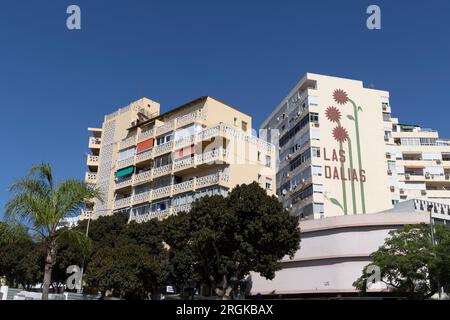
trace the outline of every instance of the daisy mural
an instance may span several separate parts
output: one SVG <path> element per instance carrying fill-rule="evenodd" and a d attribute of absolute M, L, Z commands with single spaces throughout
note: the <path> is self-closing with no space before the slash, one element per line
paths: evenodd
<path fill-rule="evenodd" d="M 344 148 L 344 143 L 347 143 L 349 165 L 347 179 L 345 175 L 344 161 L 341 161 L 341 185 L 343 197 L 341 202 L 335 198 L 326 198 L 335 205 L 341 208 L 344 214 L 348 214 L 347 199 L 346 181 L 350 181 L 352 206 L 353 212 L 355 215 L 358 211 L 356 200 L 355 183 L 359 183 L 360 194 L 361 198 L 361 212 L 366 214 L 365 203 L 365 196 L 364 189 L 365 175 L 362 179 L 362 172 L 365 172 L 362 168 L 361 152 L 359 130 L 359 120 L 358 113 L 364 110 L 354 102 L 344 90 L 340 89 L 335 89 L 332 95 L 333 99 L 339 107 L 329 106 L 325 111 L 326 118 L 331 122 L 338 124 L 332 131 L 332 136 L 339 144 L 339 153 L 345 153 Z M 353 113 L 346 116 L 346 118 L 354 123 L 358 166 L 358 172 L 354 167 L 353 159 L 352 140 L 347 129 L 341 125 L 342 114 L 345 107 L 349 102 L 352 106 Z"/>

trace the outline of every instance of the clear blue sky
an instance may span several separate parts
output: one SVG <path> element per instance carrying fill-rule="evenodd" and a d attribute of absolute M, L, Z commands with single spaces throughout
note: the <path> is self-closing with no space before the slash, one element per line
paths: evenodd
<path fill-rule="evenodd" d="M 258 126 L 306 71 L 359 79 L 378 88 L 390 90 L 394 116 L 400 117 L 403 122 L 420 123 L 424 126 L 438 129 L 442 136 L 450 137 L 449 117 L 450 81 L 450 0 L 412 1 L 319 0 L 309 1 L 236 1 L 232 0 L 148 1 L 61 0 L 47 1 L 2 0 L 0 6 L 0 63 L 1 151 L 0 207 L 8 197 L 6 190 L 15 178 L 22 176 L 31 165 L 45 161 L 52 164 L 58 178 L 84 178 L 88 134 L 86 127 L 100 125 L 103 115 L 144 96 L 160 102 L 164 111 L 202 95 L 212 95 L 254 116 L 254 126 Z M 66 7 L 71 4 L 80 5 L 82 13 L 82 31 L 69 31 L 66 27 Z M 373 31 L 366 29 L 366 7 L 371 4 L 380 5 L 382 12 L 382 31 Z"/>

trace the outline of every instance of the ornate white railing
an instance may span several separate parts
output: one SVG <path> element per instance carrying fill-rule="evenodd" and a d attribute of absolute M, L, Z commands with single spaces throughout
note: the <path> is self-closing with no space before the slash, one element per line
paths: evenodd
<path fill-rule="evenodd" d="M 163 144 L 159 145 L 155 147 L 154 148 L 155 157 L 157 154 L 161 154 L 169 152 L 172 150 L 174 144 L 173 140 L 168 142 L 167 142 Z"/>
<path fill-rule="evenodd" d="M 171 190 L 172 189 L 172 185 L 167 186 L 163 187 L 153 190 L 152 193 L 152 198 L 155 199 L 161 198 L 163 197 L 170 196 Z"/>
<path fill-rule="evenodd" d="M 136 141 L 136 136 L 132 136 L 122 140 L 120 143 L 120 149 L 124 149 L 130 147 L 134 145 Z"/>
<path fill-rule="evenodd" d="M 153 157 L 153 149 L 151 149 L 144 152 L 140 153 L 136 155 L 136 162 L 141 162 L 149 159 Z"/>
<path fill-rule="evenodd" d="M 129 186 L 131 186 L 133 180 L 134 179 L 130 178 L 129 179 L 116 183 L 115 188 L 117 189 Z"/>
<path fill-rule="evenodd" d="M 173 129 L 174 125 L 174 121 L 173 120 L 163 124 L 163 125 L 156 128 L 156 135 L 158 135 L 168 131 L 172 129 Z"/>
<path fill-rule="evenodd" d="M 195 179 L 191 180 L 176 184 L 173 185 L 173 193 L 180 193 L 192 190 L 194 187 Z"/>
<path fill-rule="evenodd" d="M 149 171 L 142 172 L 136 175 L 135 175 L 134 179 L 134 183 L 140 183 L 145 182 L 152 179 L 152 170 L 147 170 Z"/>
<path fill-rule="evenodd" d="M 119 161 L 118 160 L 117 167 L 120 168 L 128 166 L 133 165 L 134 161 L 134 157 L 131 157 L 126 159 Z"/>
<path fill-rule="evenodd" d="M 136 204 L 144 202 L 149 202 L 151 201 L 151 197 L 152 193 L 151 191 L 141 193 L 137 194 L 136 193 L 133 197 L 133 204 Z"/>
<path fill-rule="evenodd" d="M 176 214 L 183 211 L 188 212 L 189 212 L 191 208 L 191 204 L 183 204 L 185 205 L 176 206 L 172 207 L 172 214 Z"/>
<path fill-rule="evenodd" d="M 99 156 L 88 155 L 88 162 L 95 163 L 97 163 L 99 160 Z"/>
<path fill-rule="evenodd" d="M 178 149 L 187 146 L 191 146 L 189 145 L 195 144 L 196 140 L 195 139 L 195 135 L 191 135 L 177 140 L 175 142 L 175 148 Z"/>
<path fill-rule="evenodd" d="M 174 161 L 174 170 L 178 170 L 193 166 L 195 162 L 194 161 L 194 157 L 193 157 L 190 156 L 183 159 L 177 160 Z"/>
<path fill-rule="evenodd" d="M 156 168 L 153 169 L 153 177 L 156 177 L 164 175 L 170 173 L 172 169 L 172 164 L 169 164 L 164 166 Z"/>
<path fill-rule="evenodd" d="M 146 131 L 140 133 L 138 137 L 138 141 L 145 140 L 143 139 L 149 138 L 153 136 L 154 130 L 152 129 L 150 129 Z"/>
<path fill-rule="evenodd" d="M 115 206 L 116 210 L 118 208 L 129 206 L 131 203 L 131 197 L 126 197 L 121 199 L 115 200 Z"/>
<path fill-rule="evenodd" d="M 100 145 L 101 143 L 101 138 L 95 137 L 90 137 L 89 140 L 89 144 L 92 145 Z"/>

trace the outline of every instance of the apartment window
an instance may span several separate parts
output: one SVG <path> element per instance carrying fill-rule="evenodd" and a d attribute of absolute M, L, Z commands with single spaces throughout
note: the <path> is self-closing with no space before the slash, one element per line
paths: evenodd
<path fill-rule="evenodd" d="M 318 113 L 310 113 L 310 122 L 317 123 L 319 121 L 319 117 Z"/>
<path fill-rule="evenodd" d="M 297 134 L 300 130 L 306 126 L 307 126 L 310 121 L 310 118 L 317 119 L 317 120 L 314 121 L 318 121 L 318 115 L 317 113 L 312 113 L 305 115 L 294 127 L 289 130 L 280 138 L 279 143 L 280 147 L 284 146 L 287 142 Z"/>
<path fill-rule="evenodd" d="M 312 166 L 312 175 L 317 176 L 321 176 L 322 174 L 322 166 Z"/>
<path fill-rule="evenodd" d="M 268 190 L 272 190 L 272 179 L 268 178 L 266 178 L 266 189 Z"/>
<path fill-rule="evenodd" d="M 258 151 L 257 154 L 257 161 L 260 161 L 261 156 L 261 152 Z"/>
<path fill-rule="evenodd" d="M 237 126 L 237 119 L 238 118 L 234 117 L 234 126 Z"/>
<path fill-rule="evenodd" d="M 290 171 L 294 170 L 295 169 L 301 165 L 303 163 L 309 159 L 310 159 L 311 155 L 311 150 L 309 149 L 304 152 L 296 157 L 289 163 L 290 167 Z"/>
<path fill-rule="evenodd" d="M 247 122 L 243 121 L 241 123 L 241 127 L 244 132 L 248 131 L 247 130 L 248 125 Z"/>
<path fill-rule="evenodd" d="M 266 156 L 265 160 L 266 158 L 266 164 L 265 162 L 266 167 L 271 167 L 271 157 L 270 156 Z"/>
<path fill-rule="evenodd" d="M 383 113 L 383 121 L 390 121 L 391 117 L 391 114 L 387 113 Z"/>
<path fill-rule="evenodd" d="M 314 213 L 324 213 L 324 204 L 322 203 L 314 203 L 313 207 L 314 209 Z"/>
<path fill-rule="evenodd" d="M 259 184 L 261 181 L 261 176 L 259 173 L 257 179 L 259 180 L 257 180 Z"/>
<path fill-rule="evenodd" d="M 157 145 L 161 145 L 165 143 L 167 143 L 172 140 L 172 133 L 158 137 L 157 138 Z"/>
<path fill-rule="evenodd" d="M 312 153 L 312 156 L 315 157 L 320 158 L 320 148 L 316 147 L 312 147 L 311 149 Z"/>
<path fill-rule="evenodd" d="M 156 168 L 164 166 L 172 163 L 172 161 L 171 154 L 169 153 L 155 158 L 154 161 L 154 167 Z"/>

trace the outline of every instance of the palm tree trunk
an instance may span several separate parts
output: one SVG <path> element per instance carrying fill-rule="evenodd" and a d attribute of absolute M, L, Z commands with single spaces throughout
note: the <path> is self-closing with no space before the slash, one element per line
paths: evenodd
<path fill-rule="evenodd" d="M 47 245 L 46 252 L 46 256 L 44 274 L 43 287 L 42 300 L 48 300 L 50 283 L 51 283 L 51 279 L 52 269 L 55 262 L 56 252 L 56 241 L 54 240 L 49 240 Z"/>

